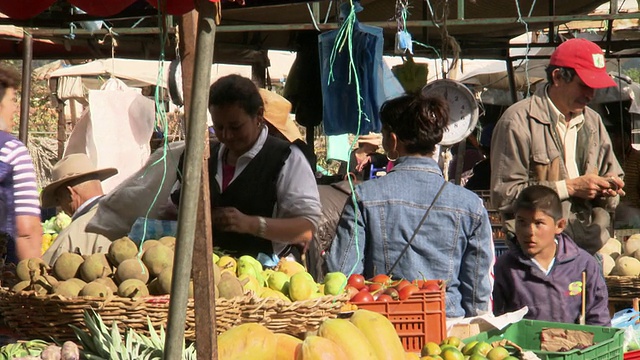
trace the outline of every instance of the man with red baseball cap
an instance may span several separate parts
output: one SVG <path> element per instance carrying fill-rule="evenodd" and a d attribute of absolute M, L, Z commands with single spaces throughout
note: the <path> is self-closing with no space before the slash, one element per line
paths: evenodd
<path fill-rule="evenodd" d="M 547 70 L 547 84 L 538 87 L 532 96 L 509 107 L 495 126 L 492 142 L 499 145 L 491 153 L 491 199 L 493 204 L 499 208 L 505 219 L 512 219 L 511 204 L 525 187 L 536 184 L 544 185 L 556 190 L 563 203 L 564 216 L 568 221 L 566 231 L 578 245 L 591 253 L 597 252 L 609 238 L 610 212 L 614 210 L 624 192 L 623 172 L 614 154 L 609 136 L 598 113 L 586 106 L 594 97 L 595 89 L 610 87 L 616 85 L 607 73 L 602 49 L 596 44 L 585 39 L 570 39 L 559 45 L 551 56 Z M 512 231 L 514 223 L 507 221 L 506 231 Z"/>

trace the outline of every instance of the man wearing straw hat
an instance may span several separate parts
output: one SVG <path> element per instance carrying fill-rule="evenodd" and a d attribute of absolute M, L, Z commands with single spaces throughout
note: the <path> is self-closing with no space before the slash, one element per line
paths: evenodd
<path fill-rule="evenodd" d="M 84 229 L 96 213 L 100 199 L 105 195 L 100 182 L 118 173 L 116 168 L 96 169 L 87 155 L 82 153 L 66 155 L 53 167 L 52 172 L 53 181 L 42 190 L 41 197 L 42 207 L 53 207 L 58 206 L 67 213 L 72 215 L 72 223 L 61 232 L 52 245 L 43 255 L 43 259 L 51 265 L 63 252 L 76 252 L 84 255 L 102 252 L 107 252 L 108 248 L 111 243 L 109 239 L 100 234 L 88 232 Z"/>

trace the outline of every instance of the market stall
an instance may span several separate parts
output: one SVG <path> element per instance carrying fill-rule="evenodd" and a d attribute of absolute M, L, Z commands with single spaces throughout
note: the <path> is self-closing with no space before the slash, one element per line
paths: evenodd
<path fill-rule="evenodd" d="M 85 357 L 150 358 L 194 358 L 193 344 L 181 344 L 184 338 L 202 343 L 211 336 L 219 348 L 211 352 L 220 358 L 311 359 L 330 356 L 337 359 L 414 359 L 418 356 L 449 359 L 509 359 L 533 354 L 539 358 L 620 359 L 623 353 L 623 330 L 608 327 L 544 322 L 507 318 L 495 329 L 457 336 L 450 335 L 447 320 L 447 283 L 439 279 L 394 279 L 383 273 L 367 279 L 358 274 L 334 272 L 326 275 L 322 283 L 317 283 L 300 264 L 281 260 L 270 270 L 252 257 L 232 257 L 214 253 L 208 236 L 194 237 L 196 225 L 211 226 L 197 209 L 204 153 L 202 135 L 206 108 L 204 90 L 208 87 L 213 37 L 216 28 L 211 3 L 202 2 L 200 29 L 193 69 L 193 94 L 187 91 L 189 126 L 183 194 L 176 237 L 140 238 L 137 243 L 126 237 L 113 242 L 106 255 L 96 254 L 86 257 L 69 252 L 49 268 L 37 259 L 23 260 L 15 270 L 4 275 L 0 298 L 0 312 L 19 336 L 77 341 Z M 77 358 L 80 351 L 68 342 L 57 349 L 35 342 L 29 345 L 10 347 L 45 358 L 45 352 Z M 216 332 L 203 332 L 198 320 L 213 323 Z M 166 323 L 169 329 L 166 338 L 159 336 L 156 329 Z M 211 318 L 207 318 L 195 306 L 211 307 Z M 208 291 L 214 300 L 205 304 L 203 291 Z M 192 257 L 196 258 L 193 275 L 191 271 Z M 200 352 L 199 359 L 211 355 Z"/>

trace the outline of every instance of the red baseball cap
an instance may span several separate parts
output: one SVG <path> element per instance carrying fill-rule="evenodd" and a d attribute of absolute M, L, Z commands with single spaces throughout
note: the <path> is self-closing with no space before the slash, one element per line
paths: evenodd
<path fill-rule="evenodd" d="M 559 45 L 552 54 L 550 60 L 550 65 L 572 68 L 575 70 L 581 80 L 588 86 L 595 89 L 616 86 L 615 81 L 608 75 L 605 65 L 605 59 L 601 48 L 596 44 L 588 40 L 580 38 L 574 38 L 566 41 Z"/>

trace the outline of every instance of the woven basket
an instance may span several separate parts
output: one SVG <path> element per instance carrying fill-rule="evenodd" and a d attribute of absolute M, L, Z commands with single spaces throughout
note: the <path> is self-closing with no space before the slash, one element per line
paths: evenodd
<path fill-rule="evenodd" d="M 640 277 L 636 276 L 605 276 L 605 281 L 608 289 L 608 293 L 609 297 L 636 297 L 640 296 Z"/>
<path fill-rule="evenodd" d="M 107 298 L 95 298 L 87 297 L 67 298 L 57 295 L 38 295 L 30 291 L 14 293 L 5 288 L 0 288 L 0 311 L 6 324 L 12 328 L 17 335 L 33 338 L 67 340 L 75 340 L 75 334 L 69 325 L 85 328 L 83 316 L 85 309 L 93 308 L 102 318 L 105 324 L 110 327 L 114 319 L 122 329 L 132 328 L 141 333 L 147 334 L 149 318 L 157 331 L 160 325 L 166 326 L 169 308 L 169 296 L 160 296 L 132 299 L 115 296 Z M 234 326 L 247 322 L 258 322 L 275 332 L 294 334 L 317 330 L 321 322 L 328 318 L 335 318 L 346 301 L 346 295 L 336 296 L 325 296 L 317 299 L 288 303 L 278 299 L 269 298 L 265 299 L 250 294 L 232 299 L 216 298 L 216 323 L 218 332 L 223 332 Z M 185 338 L 195 341 L 195 314 L 193 298 L 188 300 L 185 328 Z"/>

